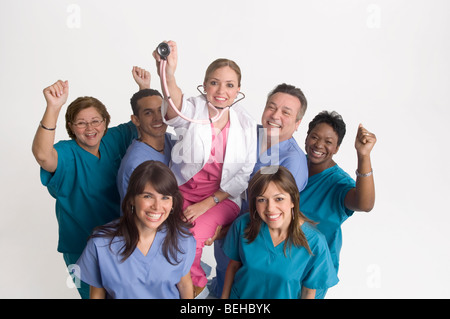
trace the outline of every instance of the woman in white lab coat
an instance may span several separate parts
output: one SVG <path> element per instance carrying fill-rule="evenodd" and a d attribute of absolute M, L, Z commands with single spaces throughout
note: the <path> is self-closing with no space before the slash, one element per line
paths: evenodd
<path fill-rule="evenodd" d="M 172 161 L 171 168 L 175 175 L 185 200 L 184 215 L 195 226 L 191 229 L 197 241 L 196 258 L 191 270 L 196 296 L 203 292 L 207 282 L 206 276 L 200 265 L 201 256 L 205 241 L 214 235 L 217 225 L 225 226 L 231 224 L 238 215 L 241 203 L 240 195 L 248 187 L 248 181 L 256 160 L 256 123 L 238 102 L 229 108 L 227 107 L 233 103 L 240 91 L 241 73 L 238 65 L 233 61 L 226 59 L 218 59 L 211 63 L 206 72 L 203 84 L 205 94 L 196 97 L 186 98 L 176 83 L 174 74 L 177 64 L 177 47 L 175 42 L 169 40 L 170 53 L 165 71 L 166 84 L 174 105 L 186 116 L 193 119 L 205 119 L 213 117 L 215 113 L 207 106 L 208 100 L 217 110 L 224 110 L 224 115 L 215 123 L 201 124 L 188 121 L 180 117 L 167 103 L 167 96 L 163 104 L 162 111 L 167 123 L 174 127 L 179 140 L 172 149 Z M 160 56 L 155 50 L 154 54 L 159 70 Z"/>

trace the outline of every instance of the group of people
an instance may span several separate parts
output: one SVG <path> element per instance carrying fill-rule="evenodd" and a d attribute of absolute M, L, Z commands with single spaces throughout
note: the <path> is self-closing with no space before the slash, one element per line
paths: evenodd
<path fill-rule="evenodd" d="M 55 143 L 56 122 L 69 94 L 69 82 L 60 80 L 43 90 L 47 106 L 34 138 L 32 151 L 41 168 L 41 182 L 56 200 L 56 213 L 59 229 L 58 251 L 62 253 L 67 266 L 78 264 L 81 284 L 78 288 L 81 298 L 203 298 L 209 294 L 223 298 L 324 298 L 327 290 L 338 282 L 339 255 L 342 244 L 341 224 L 356 211 L 369 211 L 374 207 L 375 193 L 370 154 L 376 140 L 375 135 L 359 125 L 355 140 L 358 162 L 355 181 L 333 161 L 333 157 L 338 151 L 346 131 L 342 117 L 335 112 L 321 111 L 309 124 L 305 145 L 306 156 L 293 137 L 307 109 L 307 100 L 300 89 L 288 84 L 280 84 L 270 91 L 259 126 L 236 99 L 241 89 L 241 70 L 235 62 L 227 59 L 217 59 L 207 67 L 203 83 L 203 93 L 196 97 L 186 97 L 176 83 L 175 73 L 178 60 L 177 44 L 169 40 L 170 54 L 167 58 L 163 85 L 169 89 L 162 94 L 150 87 L 150 72 L 133 66 L 132 74 L 140 89 L 131 98 L 132 114 L 129 122 L 109 129 L 110 117 L 105 106 L 94 97 L 79 97 L 68 106 L 66 113 L 66 129 L 71 139 Z M 210 285 L 201 264 L 203 247 L 213 243 L 216 262 L 216 276 Z M 193 120 L 212 118 L 215 114 L 209 104 L 224 113 L 219 119 L 206 124 L 183 119 L 172 107 Z M 158 68 L 162 60 L 156 49 L 153 54 Z M 173 126 L 175 134 L 166 132 L 168 125 Z"/>

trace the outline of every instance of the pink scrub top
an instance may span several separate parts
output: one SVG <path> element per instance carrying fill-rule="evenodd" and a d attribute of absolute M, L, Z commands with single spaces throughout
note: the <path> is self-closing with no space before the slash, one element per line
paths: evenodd
<path fill-rule="evenodd" d="M 207 162 L 200 171 L 196 174 L 187 182 L 179 187 L 185 199 L 192 202 L 199 202 L 212 195 L 220 188 L 223 164 L 225 156 L 227 142 L 228 132 L 230 125 L 230 121 L 228 121 L 225 127 L 216 135 L 217 128 L 216 130 L 211 122 L 212 143 L 211 148 L 210 156 Z"/>

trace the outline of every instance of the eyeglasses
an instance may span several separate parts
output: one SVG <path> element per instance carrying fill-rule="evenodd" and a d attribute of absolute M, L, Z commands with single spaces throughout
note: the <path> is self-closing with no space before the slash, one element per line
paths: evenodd
<path fill-rule="evenodd" d="M 77 127 L 83 129 L 87 128 L 88 125 L 91 125 L 93 127 L 97 127 L 104 122 L 104 118 L 103 120 L 94 120 L 90 122 L 86 122 L 82 121 L 75 123 L 72 124 L 76 126 Z"/>

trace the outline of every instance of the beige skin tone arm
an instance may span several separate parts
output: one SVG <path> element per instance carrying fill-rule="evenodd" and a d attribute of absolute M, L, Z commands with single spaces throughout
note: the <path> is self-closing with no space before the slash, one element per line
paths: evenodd
<path fill-rule="evenodd" d="M 178 86 L 176 82 L 175 76 L 175 72 L 177 65 L 178 56 L 176 42 L 172 41 L 168 41 L 167 44 L 169 45 L 171 52 L 167 58 L 166 71 L 166 77 L 167 87 L 170 94 L 170 98 L 179 111 L 181 111 L 182 101 L 182 97 L 183 95 L 181 90 Z M 156 62 L 156 66 L 161 79 L 161 87 L 164 88 L 164 86 L 160 72 L 160 68 L 161 58 L 156 49 L 153 53 L 153 57 L 155 58 Z M 179 115 L 169 106 L 165 118 L 168 120 L 173 119 Z M 167 98 L 165 91 L 163 88 L 163 94 L 166 100 Z"/>
<path fill-rule="evenodd" d="M 180 281 L 177 285 L 178 291 L 179 289 L 181 299 L 193 299 L 194 297 L 194 288 L 190 274 L 190 272 L 187 272 L 189 273 L 182 277 Z"/>
<path fill-rule="evenodd" d="M 32 152 L 36 160 L 41 167 L 47 171 L 52 173 L 56 171 L 58 160 L 58 153 L 54 147 L 55 137 L 55 130 L 47 130 L 39 126 L 35 135 L 32 146 Z M 67 101 L 69 93 L 69 85 L 68 81 L 58 80 L 53 84 L 45 88 L 43 92 L 47 105 L 43 117 L 41 121 L 42 125 L 48 128 L 56 128 L 56 124 L 62 107 Z M 135 66 L 132 70 L 132 74 L 135 81 L 138 85 L 140 89 L 150 88 L 150 73 L 144 69 Z"/>
<path fill-rule="evenodd" d="M 369 212 L 373 209 L 375 201 L 375 192 L 374 179 L 373 175 L 362 177 L 357 176 L 356 181 L 356 187 L 350 190 L 347 194 L 345 200 L 345 206 L 350 209 L 356 211 L 362 211 Z M 370 154 L 376 142 L 376 135 L 368 131 L 367 131 L 360 123 L 355 141 L 355 147 L 357 152 L 358 164 L 357 171 L 361 174 L 366 174 L 372 172 Z"/>
<path fill-rule="evenodd" d="M 236 273 L 242 265 L 242 263 L 237 261 L 231 260 L 230 259 L 226 272 L 223 289 L 221 297 L 221 299 L 229 299 L 231 289 L 234 279 Z"/>
<path fill-rule="evenodd" d="M 106 299 L 106 290 L 103 288 L 99 288 L 92 286 L 90 286 L 90 299 Z"/>
<path fill-rule="evenodd" d="M 183 213 L 187 220 L 191 222 L 195 221 L 195 220 L 207 211 L 216 205 L 216 204 L 212 196 L 211 196 L 199 202 L 189 206 L 185 209 Z M 219 202 L 221 202 L 230 196 L 229 195 L 228 193 L 221 190 L 217 190 L 214 194 L 219 200 Z"/>
<path fill-rule="evenodd" d="M 53 147 L 55 139 L 55 130 L 47 130 L 40 126 L 39 126 L 35 135 L 32 146 L 32 152 L 36 160 L 41 167 L 47 171 L 52 173 L 56 171 L 58 160 L 58 155 L 56 149 Z M 43 90 L 43 92 L 47 105 L 43 117 L 41 121 L 42 125 L 48 128 L 56 128 L 58 117 L 62 107 L 66 102 L 69 94 L 69 85 L 68 81 L 63 81 L 59 80 Z"/>
<path fill-rule="evenodd" d="M 315 299 L 315 295 L 316 291 L 315 289 L 310 289 L 303 286 L 301 292 L 301 299 Z"/>

